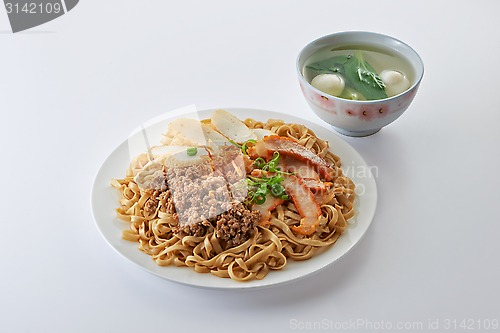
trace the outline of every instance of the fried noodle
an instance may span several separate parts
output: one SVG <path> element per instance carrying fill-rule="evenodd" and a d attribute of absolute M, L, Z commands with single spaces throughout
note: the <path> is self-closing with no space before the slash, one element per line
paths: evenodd
<path fill-rule="evenodd" d="M 141 154 L 131 164 L 124 179 L 114 179 L 111 184 L 121 192 L 120 207 L 116 209 L 118 218 L 129 224 L 129 229 L 123 231 L 123 239 L 139 243 L 139 249 L 150 255 L 159 266 L 171 265 L 192 267 L 197 273 L 210 273 L 218 277 L 229 278 L 239 281 L 246 281 L 263 278 L 272 270 L 279 270 L 286 266 L 288 260 L 306 260 L 321 252 L 337 241 L 347 226 L 347 222 L 354 214 L 355 184 L 342 173 L 340 158 L 331 152 L 327 142 L 319 138 L 306 126 L 298 124 L 287 124 L 280 120 L 269 120 L 263 123 L 249 118 L 243 122 L 250 128 L 260 128 L 269 130 L 281 136 L 292 138 L 327 161 L 335 171 L 331 196 L 325 204 L 321 205 L 322 221 L 313 234 L 309 236 L 300 235 L 293 232 L 291 226 L 299 224 L 302 218 L 291 200 L 286 201 L 271 212 L 270 224 L 266 226 L 256 226 L 252 237 L 240 245 L 226 249 L 217 236 L 213 224 L 205 223 L 206 233 L 202 236 L 180 236 L 174 232 L 178 222 L 174 214 L 174 208 L 167 203 L 168 191 L 156 198 L 154 192 L 141 190 L 134 181 L 134 176 L 150 159 L 148 154 Z M 155 205 L 154 214 L 144 206 Z"/>

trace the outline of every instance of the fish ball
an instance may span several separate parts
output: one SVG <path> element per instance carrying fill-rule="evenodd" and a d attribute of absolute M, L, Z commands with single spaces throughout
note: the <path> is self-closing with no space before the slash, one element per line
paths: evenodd
<path fill-rule="evenodd" d="M 344 80 L 341 76 L 334 74 L 320 74 L 313 78 L 311 85 L 321 91 L 327 94 L 335 96 L 340 96 L 345 88 L 345 84 Z"/>
<path fill-rule="evenodd" d="M 410 83 L 407 77 L 402 73 L 398 71 L 392 70 L 384 70 L 380 73 L 380 77 L 385 85 L 385 91 L 389 98 L 390 97 L 397 95 L 405 91 L 410 87 Z"/>

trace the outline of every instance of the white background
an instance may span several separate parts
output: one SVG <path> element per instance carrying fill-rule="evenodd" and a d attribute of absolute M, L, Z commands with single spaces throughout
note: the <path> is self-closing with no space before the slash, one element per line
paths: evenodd
<path fill-rule="evenodd" d="M 496 0 L 456 1 L 178 1 L 84 0 L 63 17 L 23 33 L 12 34 L 4 8 L 0 8 L 0 143 L 1 151 L 0 332 L 192 332 L 199 331 L 284 332 L 319 321 L 333 330 L 335 325 L 356 321 L 362 326 L 348 326 L 351 331 L 365 331 L 362 323 L 374 325 L 421 322 L 425 331 L 431 320 L 444 329 L 447 320 L 473 319 L 476 332 L 484 319 L 500 319 L 500 221 L 499 217 L 500 67 L 500 5 Z M 307 43 L 320 36 L 342 30 L 365 30 L 388 34 L 406 42 L 419 52 L 425 64 L 425 75 L 415 101 L 400 119 L 369 138 L 345 138 L 370 164 L 378 167 L 379 202 L 375 218 L 364 239 L 340 261 L 307 279 L 280 287 L 249 291 L 215 291 L 187 287 L 163 280 L 136 267 L 114 252 L 99 233 L 92 216 L 90 202 L 92 181 L 105 158 L 138 124 L 173 109 L 194 103 L 199 109 L 232 106 L 282 111 L 322 123 L 307 106 L 298 87 L 294 66 L 298 52 Z"/>

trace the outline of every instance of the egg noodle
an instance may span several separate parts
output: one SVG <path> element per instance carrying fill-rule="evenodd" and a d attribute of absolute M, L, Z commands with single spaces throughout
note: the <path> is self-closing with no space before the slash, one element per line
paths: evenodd
<path fill-rule="evenodd" d="M 335 173 L 331 190 L 325 204 L 321 205 L 322 218 L 320 224 L 312 235 L 306 236 L 294 233 L 291 227 L 300 223 L 301 217 L 292 201 L 288 200 L 274 209 L 268 226 L 256 226 L 252 237 L 236 247 L 225 249 L 216 234 L 214 225 L 207 223 L 208 232 L 202 236 L 180 236 L 173 232 L 178 222 L 168 206 L 167 202 L 160 197 L 155 212 L 149 215 L 144 207 L 153 194 L 140 189 L 134 181 L 134 174 L 144 166 L 150 159 L 147 154 L 142 154 L 131 163 L 125 178 L 113 180 L 111 184 L 121 192 L 120 207 L 116 209 L 118 218 L 129 223 L 129 229 L 123 231 L 122 237 L 126 240 L 139 243 L 139 249 L 150 255 L 159 266 L 175 265 L 192 267 L 196 272 L 213 274 L 219 277 L 229 278 L 239 281 L 246 281 L 264 278 L 270 270 L 280 270 L 287 264 L 287 260 L 306 260 L 326 249 L 335 242 L 347 227 L 347 222 L 354 214 L 355 186 L 351 179 L 342 174 L 340 158 L 331 152 L 327 142 L 319 138 L 306 126 L 298 124 L 287 124 L 280 120 L 270 120 L 263 122 L 248 119 L 243 122 L 250 128 L 261 128 L 269 130 L 278 135 L 295 139 L 300 144 L 314 152 L 330 164 Z"/>

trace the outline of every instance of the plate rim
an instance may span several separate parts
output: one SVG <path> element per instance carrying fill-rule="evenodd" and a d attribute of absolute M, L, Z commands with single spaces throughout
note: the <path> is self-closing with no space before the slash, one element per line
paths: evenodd
<path fill-rule="evenodd" d="M 96 197 L 100 183 L 100 179 L 108 164 L 112 162 L 114 155 L 127 146 L 128 138 L 119 144 L 109 153 L 100 166 L 94 178 L 91 193 L 91 205 L 94 222 L 100 234 L 112 249 L 129 262 L 154 275 L 172 282 L 188 286 L 212 289 L 233 290 L 252 289 L 276 286 L 297 281 L 322 271 L 341 259 L 348 253 L 362 240 L 373 221 L 377 206 L 378 196 L 375 178 L 363 157 L 355 148 L 335 133 L 324 126 L 301 117 L 280 112 L 261 109 L 240 107 L 220 107 L 199 110 L 195 109 L 186 114 L 167 113 L 161 116 L 146 121 L 142 124 L 148 124 L 147 128 L 160 123 L 167 122 L 180 117 L 189 117 L 195 113 L 201 120 L 207 117 L 202 114 L 208 114 L 218 109 L 224 109 L 242 119 L 238 114 L 245 114 L 245 118 L 252 118 L 258 121 L 264 121 L 259 118 L 268 119 L 280 119 L 288 123 L 296 123 L 303 124 L 314 132 L 328 132 L 327 137 L 317 135 L 322 139 L 329 142 L 330 150 L 335 153 L 332 148 L 331 141 L 339 142 L 357 159 L 361 166 L 368 167 L 368 174 L 367 181 L 372 188 L 370 188 L 371 210 L 366 212 L 367 216 L 364 218 L 362 231 L 352 243 L 347 244 L 347 248 L 338 255 L 334 255 L 330 260 L 322 260 L 307 272 L 286 278 L 286 268 L 294 264 L 305 266 L 316 258 L 330 252 L 330 256 L 336 252 L 335 245 L 349 233 L 349 228 L 340 236 L 339 240 L 322 253 L 305 261 L 289 261 L 284 269 L 270 272 L 264 279 L 245 282 L 239 282 L 214 276 L 208 273 L 204 274 L 198 273 L 189 267 L 159 266 L 145 253 L 139 250 L 137 243 L 123 240 L 120 233 L 116 235 L 117 240 L 129 247 L 133 246 L 136 252 L 152 262 L 146 265 L 154 264 L 154 270 L 149 268 L 145 265 L 137 262 L 128 256 L 113 244 L 113 239 L 108 239 L 108 236 L 99 221 L 102 217 L 98 217 Z M 198 276 L 203 282 L 202 275 L 209 276 L 213 283 L 196 283 L 184 281 L 169 274 L 161 274 L 157 271 L 164 268 L 168 270 L 162 270 L 163 273 L 172 268 L 186 271 L 188 275 L 193 275 L 194 281 Z M 112 208 L 114 219 L 109 223 L 126 223 L 117 219 L 115 211 L 117 205 Z M 269 279 L 270 275 L 274 276 L 281 273 L 281 278 Z M 361 197 L 357 195 L 358 207 L 361 203 Z M 110 178 L 106 187 L 111 188 L 110 182 L 112 178 Z M 123 175 L 126 169 L 126 167 L 120 171 Z M 341 156 L 341 163 L 345 160 Z M 179 271 L 179 275 L 185 275 Z"/>

